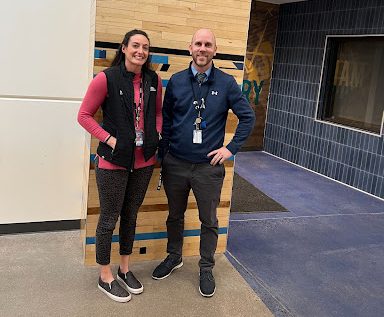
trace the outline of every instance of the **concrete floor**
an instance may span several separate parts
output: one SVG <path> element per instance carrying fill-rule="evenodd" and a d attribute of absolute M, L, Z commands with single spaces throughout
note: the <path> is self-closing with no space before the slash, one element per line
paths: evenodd
<path fill-rule="evenodd" d="M 0 316 L 145 316 L 210 316 L 248 316 L 269 317 L 273 315 L 223 254 L 216 257 L 217 263 L 214 271 L 217 287 L 215 295 L 211 298 L 203 298 L 198 291 L 198 258 L 185 258 L 183 267 L 164 280 L 156 281 L 151 278 L 151 274 L 158 261 L 133 264 L 131 268 L 143 283 L 145 288 L 144 294 L 134 296 L 129 303 L 116 303 L 105 296 L 97 288 L 98 271 L 96 267 L 85 267 L 82 262 L 82 251 L 80 231 L 68 231 L 0 236 L 0 270 L 1 274 L 0 291 Z"/>

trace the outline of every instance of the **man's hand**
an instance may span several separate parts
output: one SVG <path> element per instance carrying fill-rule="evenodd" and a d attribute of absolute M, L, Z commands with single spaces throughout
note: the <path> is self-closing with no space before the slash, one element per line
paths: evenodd
<path fill-rule="evenodd" d="M 206 156 L 210 157 L 213 156 L 212 160 L 211 160 L 210 164 L 214 166 L 215 165 L 218 163 L 222 165 L 224 161 L 232 156 L 232 154 L 226 147 L 222 147 L 218 149 L 211 152 Z"/>

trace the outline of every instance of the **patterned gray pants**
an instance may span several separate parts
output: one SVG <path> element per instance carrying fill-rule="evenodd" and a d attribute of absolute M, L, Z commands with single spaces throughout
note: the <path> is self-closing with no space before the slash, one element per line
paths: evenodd
<path fill-rule="evenodd" d="M 100 207 L 100 215 L 96 232 L 96 262 L 101 265 L 105 265 L 110 264 L 111 246 L 113 231 L 120 215 L 119 241 L 120 245 L 120 255 L 128 255 L 132 253 L 132 248 L 134 240 L 138 210 L 142 203 L 151 177 L 153 172 L 154 166 L 152 166 L 136 169 L 131 172 L 127 170 L 111 170 L 96 168 L 96 179 L 99 193 Z"/>

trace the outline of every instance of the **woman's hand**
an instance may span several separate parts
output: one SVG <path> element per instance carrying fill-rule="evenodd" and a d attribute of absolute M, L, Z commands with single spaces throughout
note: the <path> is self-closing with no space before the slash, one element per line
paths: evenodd
<path fill-rule="evenodd" d="M 116 139 L 116 138 L 112 136 L 108 139 L 107 144 L 108 145 L 114 150 L 116 145 L 117 140 Z"/>

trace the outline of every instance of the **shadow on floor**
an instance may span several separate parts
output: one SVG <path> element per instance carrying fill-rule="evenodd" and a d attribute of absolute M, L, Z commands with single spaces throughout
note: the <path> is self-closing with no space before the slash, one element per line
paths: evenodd
<path fill-rule="evenodd" d="M 288 211 L 284 207 L 259 190 L 252 184 L 234 172 L 232 193 L 231 206 L 230 212 L 275 212 Z"/>

